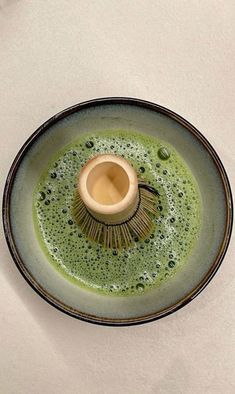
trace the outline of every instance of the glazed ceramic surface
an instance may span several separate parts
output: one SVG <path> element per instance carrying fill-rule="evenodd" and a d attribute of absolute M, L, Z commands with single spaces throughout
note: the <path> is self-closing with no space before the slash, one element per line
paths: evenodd
<path fill-rule="evenodd" d="M 120 98 L 94 100 L 72 107 L 58 114 L 45 123 L 33 134 L 22 148 L 16 158 L 8 176 L 4 195 L 3 212 L 5 232 L 12 255 L 20 271 L 36 291 L 56 307 L 69 314 L 82 319 L 103 324 L 135 324 L 159 318 L 176 310 L 194 298 L 205 286 L 217 271 L 227 248 L 231 232 L 232 220 L 232 200 L 227 176 L 217 155 L 205 138 L 190 124 L 174 113 L 157 105 L 139 100 Z M 32 214 L 33 192 L 40 176 L 53 156 L 66 145 L 86 132 L 97 132 L 108 129 L 121 129 L 140 132 L 153 135 L 172 144 L 184 159 L 193 173 L 199 185 L 202 201 L 202 225 L 198 240 L 192 254 L 182 270 L 171 280 L 141 296 L 121 297 L 111 297 L 97 294 L 81 288 L 67 280 L 49 263 L 38 241 L 35 231 Z"/>

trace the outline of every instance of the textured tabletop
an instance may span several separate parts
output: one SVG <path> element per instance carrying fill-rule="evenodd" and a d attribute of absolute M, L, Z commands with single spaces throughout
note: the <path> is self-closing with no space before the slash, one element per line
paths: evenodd
<path fill-rule="evenodd" d="M 91 98 L 109 96 L 126 96 L 142 98 L 166 106 L 186 118 L 208 138 L 220 156 L 227 170 L 232 186 L 235 186 L 235 23 L 235 2 L 231 0 L 129 0 L 17 0 L 0 0 L 0 187 L 1 195 L 8 169 L 19 148 L 37 127 L 55 113 L 71 105 Z M 42 300 L 27 284 L 17 270 L 9 254 L 1 227 L 0 239 L 0 392 L 4 394 L 74 393 L 85 394 L 168 394 L 235 393 L 235 281 L 234 236 L 219 272 L 201 295 L 183 309 L 164 319 L 142 326 L 118 328 L 100 327 L 75 320 L 61 313 Z"/>

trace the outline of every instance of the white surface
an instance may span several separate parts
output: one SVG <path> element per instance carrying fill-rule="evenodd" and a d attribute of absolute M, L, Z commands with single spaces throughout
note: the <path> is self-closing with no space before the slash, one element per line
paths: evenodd
<path fill-rule="evenodd" d="M 234 22 L 235 4 L 233 0 L 173 1 L 110 1 L 81 1 L 70 0 L 26 1 L 0 0 L 0 135 L 1 139 L 0 170 L 1 192 L 8 169 L 15 155 L 25 140 L 39 125 L 56 112 L 77 102 L 100 96 L 132 96 L 150 100 L 166 106 L 182 115 L 202 131 L 221 156 L 233 187 L 235 183 L 234 164 L 235 136 L 234 132 L 235 34 Z M 34 293 L 17 271 L 8 252 L 1 230 L 0 249 L 0 350 L 0 393 L 53 393 L 105 394 L 212 393 L 235 393 L 235 313 L 235 292 L 234 237 L 222 266 L 215 278 L 202 294 L 190 304 L 175 314 L 160 321 L 138 327 L 114 328 L 93 326 L 68 317 L 51 307 Z"/>

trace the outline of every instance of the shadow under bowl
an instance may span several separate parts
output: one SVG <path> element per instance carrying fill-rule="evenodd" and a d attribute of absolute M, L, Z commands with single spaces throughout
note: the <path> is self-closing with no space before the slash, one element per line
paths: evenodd
<path fill-rule="evenodd" d="M 221 162 L 214 149 L 202 134 L 183 118 L 171 111 L 156 104 L 137 99 L 127 98 L 101 98 L 75 105 L 55 115 L 36 130 L 19 151 L 11 167 L 6 182 L 3 201 L 3 217 L 5 236 L 14 261 L 23 276 L 37 293 L 58 309 L 74 317 L 93 323 L 118 326 L 138 324 L 161 318 L 177 310 L 195 298 L 206 286 L 219 268 L 227 249 L 231 235 L 233 211 L 231 191 L 227 175 Z M 172 144 L 189 166 L 198 183 L 202 199 L 202 225 L 199 238 L 184 268 L 168 282 L 140 296 L 119 297 L 99 295 L 81 288 L 67 280 L 51 265 L 41 248 L 35 232 L 32 212 L 33 192 L 41 174 L 54 154 L 81 134 L 88 131 L 95 132 L 103 129 L 124 129 L 128 131 L 134 130 L 153 135 Z"/>

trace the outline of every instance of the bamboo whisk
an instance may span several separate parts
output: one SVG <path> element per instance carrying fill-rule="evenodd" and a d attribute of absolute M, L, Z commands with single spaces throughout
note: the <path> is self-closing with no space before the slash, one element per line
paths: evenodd
<path fill-rule="evenodd" d="M 77 222 L 86 236 L 92 240 L 102 244 L 106 248 L 113 248 L 118 249 L 130 246 L 134 237 L 145 238 L 150 234 L 153 225 L 151 215 L 156 215 L 156 197 L 157 191 L 145 184 L 138 181 L 137 174 L 131 165 L 123 158 L 117 155 L 111 154 L 101 154 L 88 161 L 82 169 L 78 178 L 78 185 L 73 206 L 73 214 Z"/>

